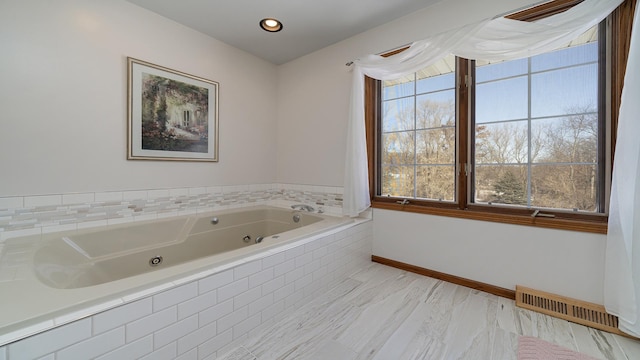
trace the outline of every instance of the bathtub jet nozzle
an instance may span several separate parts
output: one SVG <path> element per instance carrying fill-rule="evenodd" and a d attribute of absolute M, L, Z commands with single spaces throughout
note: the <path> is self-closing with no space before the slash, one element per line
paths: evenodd
<path fill-rule="evenodd" d="M 161 256 L 154 256 L 156 257 L 152 257 L 149 261 L 149 265 L 153 267 L 157 266 L 161 264 L 163 260 L 163 257 Z"/>

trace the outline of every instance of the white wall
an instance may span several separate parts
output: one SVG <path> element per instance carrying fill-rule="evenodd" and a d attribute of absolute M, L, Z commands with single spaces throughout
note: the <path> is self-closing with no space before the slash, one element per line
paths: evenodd
<path fill-rule="evenodd" d="M 270 183 L 276 179 L 276 66 L 223 43 L 124 1 L 37 0 L 23 1 L 10 0 L 0 5 L 0 123 L 0 197 L 58 193 Z M 219 163 L 206 163 L 126 160 L 126 56 L 133 57 L 220 82 L 220 149 Z"/>
<path fill-rule="evenodd" d="M 605 237 L 601 235 L 466 220 L 374 210 L 374 254 L 443 272 L 512 289 L 519 284 L 602 304 L 603 254 Z M 306 183 L 342 186 L 346 128 L 351 76 L 344 63 L 362 55 L 382 52 L 443 31 L 531 4 L 532 0 L 503 0 L 481 1 L 448 0 L 393 22 L 384 25 L 278 67 L 278 181 L 286 183 Z"/>
<path fill-rule="evenodd" d="M 426 215 L 374 209 L 374 243 L 373 254 L 430 269 L 514 290 L 516 284 L 596 303 L 602 304 L 602 288 L 604 272 L 605 235 L 557 230 Z"/>

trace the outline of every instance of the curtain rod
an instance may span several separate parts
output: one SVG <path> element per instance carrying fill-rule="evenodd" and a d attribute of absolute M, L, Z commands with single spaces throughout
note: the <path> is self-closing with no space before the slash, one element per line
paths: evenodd
<path fill-rule="evenodd" d="M 406 47 L 409 47 L 413 42 L 409 43 L 407 43 L 403 45 L 387 50 L 378 53 L 375 55 L 381 55 L 395 51 Z M 349 61 L 344 65 L 349 66 L 350 66 L 355 62 L 353 61 Z"/>

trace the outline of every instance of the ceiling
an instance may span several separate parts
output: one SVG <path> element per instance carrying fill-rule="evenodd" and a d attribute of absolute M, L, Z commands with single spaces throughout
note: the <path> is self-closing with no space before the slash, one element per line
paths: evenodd
<path fill-rule="evenodd" d="M 375 27 L 436 3 L 443 0 L 206 0 L 126 0 L 238 48 L 253 54 L 275 64 L 282 64 Z M 276 18 L 283 23 L 283 30 L 276 33 L 267 33 L 259 27 L 259 20 L 268 17 Z"/>

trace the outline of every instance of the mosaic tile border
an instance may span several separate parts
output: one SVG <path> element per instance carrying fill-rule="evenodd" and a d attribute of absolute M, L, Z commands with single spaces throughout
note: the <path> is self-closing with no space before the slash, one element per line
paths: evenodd
<path fill-rule="evenodd" d="M 139 190 L 131 191 L 46 195 L 18 197 L 0 197 L 0 244 L 9 238 L 15 237 L 112 225 L 122 223 L 201 213 L 216 210 L 255 205 L 264 205 L 287 206 L 293 203 L 301 203 L 315 206 L 330 214 L 341 215 L 342 203 L 342 187 L 333 187 L 287 184 L 259 184 L 252 185 L 217 186 L 211 187 Z"/>

